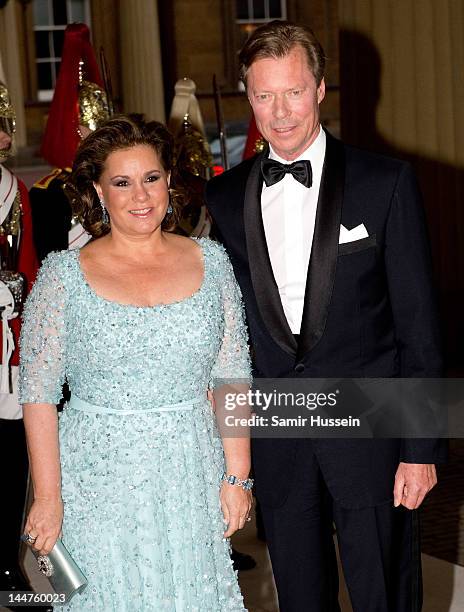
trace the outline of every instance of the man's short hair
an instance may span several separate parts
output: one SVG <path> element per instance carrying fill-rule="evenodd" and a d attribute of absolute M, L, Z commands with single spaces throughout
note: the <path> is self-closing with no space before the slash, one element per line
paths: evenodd
<path fill-rule="evenodd" d="M 312 31 L 309 27 L 294 24 L 286 21 L 274 20 L 257 28 L 250 36 L 240 51 L 239 60 L 240 79 L 247 85 L 247 72 L 255 61 L 266 58 L 282 58 L 289 54 L 295 47 L 301 46 L 306 54 L 309 67 L 313 74 L 318 87 L 323 77 L 326 58 L 322 47 Z"/>

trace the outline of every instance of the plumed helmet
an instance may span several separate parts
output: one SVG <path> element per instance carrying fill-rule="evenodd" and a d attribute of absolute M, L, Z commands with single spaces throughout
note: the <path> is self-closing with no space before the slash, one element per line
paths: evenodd
<path fill-rule="evenodd" d="M 41 152 L 42 156 L 51 164 L 58 167 L 71 167 L 73 162 L 80 139 L 78 129 L 80 123 L 93 130 L 100 124 L 109 117 L 108 106 L 102 80 L 93 48 L 90 41 L 90 33 L 88 27 L 82 23 L 75 23 L 67 26 L 65 31 L 61 63 L 42 145 Z"/>

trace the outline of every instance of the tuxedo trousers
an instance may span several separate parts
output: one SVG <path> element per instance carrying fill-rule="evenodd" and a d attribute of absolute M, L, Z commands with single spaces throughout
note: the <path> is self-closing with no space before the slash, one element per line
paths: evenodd
<path fill-rule="evenodd" d="M 393 502 L 379 506 L 356 509 L 343 508 L 329 495 L 310 440 L 298 440 L 294 475 L 290 494 L 282 506 L 274 508 L 261 504 L 265 529 L 279 600 L 280 612 L 339 612 L 338 595 L 338 575 L 333 530 L 335 524 L 342 567 L 354 612 L 420 612 L 422 604 L 422 584 L 417 511 L 408 511 L 402 507 L 394 509 Z"/>

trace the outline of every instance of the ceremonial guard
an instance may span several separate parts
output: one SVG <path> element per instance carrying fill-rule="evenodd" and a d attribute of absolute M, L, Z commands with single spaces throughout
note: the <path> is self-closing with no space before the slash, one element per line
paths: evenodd
<path fill-rule="evenodd" d="M 79 142 L 94 130 L 110 116 L 108 100 L 90 39 L 89 27 L 81 23 L 67 25 L 65 32 L 61 64 L 40 153 L 54 168 L 52 172 L 35 183 L 30 192 L 34 227 L 34 240 L 39 259 L 42 260 L 49 252 L 83 246 L 90 238 L 72 216 L 71 207 L 63 189 L 70 174 L 72 165 Z"/>
<path fill-rule="evenodd" d="M 206 182 L 212 175 L 213 160 L 206 136 L 202 117 L 198 101 L 195 95 L 196 85 L 194 81 L 188 78 L 178 80 L 175 86 L 175 94 L 172 104 L 168 126 L 175 139 L 175 155 L 176 187 L 180 187 L 188 195 L 187 204 L 183 207 L 177 230 L 177 233 L 189 236 L 201 237 L 210 235 L 211 223 L 206 208 L 203 196 Z"/>
<path fill-rule="evenodd" d="M 0 591 L 30 590 L 30 586 L 20 567 L 19 560 L 19 546 L 28 476 L 28 462 L 21 406 L 18 401 L 17 387 L 19 354 L 18 343 L 21 321 L 21 309 L 23 301 L 35 278 L 38 264 L 33 242 L 31 213 L 28 192 L 25 185 L 3 164 L 14 151 L 13 136 L 15 129 L 15 117 L 0 61 L 0 355 L 0 459 L 2 467 L 0 471 L 0 488 L 2 499 L 2 520 L 0 530 Z"/>

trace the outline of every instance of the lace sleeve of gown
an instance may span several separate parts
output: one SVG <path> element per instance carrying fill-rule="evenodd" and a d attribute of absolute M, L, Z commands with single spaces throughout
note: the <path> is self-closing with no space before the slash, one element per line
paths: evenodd
<path fill-rule="evenodd" d="M 232 265 L 223 247 L 219 247 L 221 251 L 221 271 L 220 280 L 222 289 L 224 316 L 224 331 L 221 346 L 212 371 L 211 380 L 213 384 L 215 379 L 244 379 L 251 384 L 251 368 L 248 341 L 248 333 L 245 321 L 245 315 L 241 292 L 234 275 Z"/>
<path fill-rule="evenodd" d="M 61 399 L 65 373 L 64 344 L 64 332 L 65 288 L 63 282 L 63 275 L 59 268 L 61 254 L 53 253 L 45 259 L 30 293 L 26 301 L 22 317 L 22 325 L 20 341 L 20 363 L 19 396 L 20 403 L 40 403 L 57 404 Z"/>

